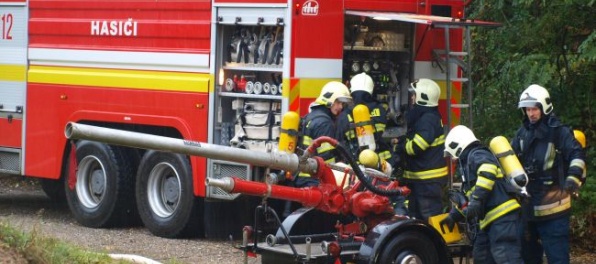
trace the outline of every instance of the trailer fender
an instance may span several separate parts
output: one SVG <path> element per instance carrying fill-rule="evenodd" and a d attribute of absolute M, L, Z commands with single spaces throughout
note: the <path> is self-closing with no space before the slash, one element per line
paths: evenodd
<path fill-rule="evenodd" d="M 439 233 L 431 226 L 425 222 L 417 219 L 413 219 L 403 216 L 396 216 L 390 220 L 385 221 L 374 227 L 368 234 L 363 244 L 361 245 L 359 253 L 359 263 L 377 263 L 379 256 L 383 250 L 393 239 L 406 232 L 415 232 L 429 239 L 434 246 L 438 255 L 439 263 L 452 263 L 447 246 Z"/>
<path fill-rule="evenodd" d="M 283 220 L 282 225 L 289 235 L 293 236 L 300 235 L 314 234 L 331 233 L 335 232 L 335 225 L 340 216 L 335 214 L 329 214 L 313 208 L 302 207 L 293 212 Z M 276 234 L 277 239 L 285 240 L 283 233 L 279 227 Z"/>

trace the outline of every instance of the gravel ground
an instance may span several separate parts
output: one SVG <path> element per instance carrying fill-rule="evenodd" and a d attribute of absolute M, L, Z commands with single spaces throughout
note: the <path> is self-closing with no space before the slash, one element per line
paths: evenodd
<path fill-rule="evenodd" d="M 67 205 L 54 203 L 47 198 L 35 181 L 23 180 L 19 177 L 0 175 L 0 222 L 8 223 L 15 228 L 48 237 L 53 237 L 91 251 L 121 254 L 130 254 L 142 256 L 163 263 L 190 263 L 205 264 L 242 263 L 243 256 L 240 250 L 233 248 L 238 242 L 211 241 L 204 239 L 167 239 L 154 236 L 142 227 L 126 228 L 96 229 L 84 227 L 78 224 L 71 216 Z M 0 242 L 0 263 L 8 263 L 15 264 L 28 263 L 25 259 L 13 250 Z M 589 264 L 596 263 L 596 253 L 572 251 L 571 264 Z M 260 263 L 259 259 L 249 258 L 249 263 Z M 454 263 L 459 263 L 459 259 L 454 259 Z"/>
<path fill-rule="evenodd" d="M 234 243 L 227 241 L 211 241 L 204 239 L 167 239 L 154 236 L 142 227 L 126 228 L 96 229 L 84 227 L 78 224 L 70 214 L 68 206 L 64 204 L 56 204 L 48 198 L 34 181 L 26 180 L 20 180 L 12 176 L 0 176 L 0 222 L 8 223 L 16 229 L 33 232 L 42 236 L 53 237 L 91 251 L 122 254 L 131 254 L 143 256 L 164 263 L 172 262 L 177 263 L 242 263 L 243 257 L 241 251 L 233 247 Z M 27 263 L 17 261 L 16 253 L 0 243 L 0 263 Z M 253 258 L 251 263 L 257 263 Z"/>

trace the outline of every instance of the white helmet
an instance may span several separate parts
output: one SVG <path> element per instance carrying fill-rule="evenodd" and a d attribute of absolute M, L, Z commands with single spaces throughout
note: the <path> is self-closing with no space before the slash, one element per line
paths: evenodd
<path fill-rule="evenodd" d="M 438 105 L 438 101 L 440 96 L 440 88 L 438 84 L 432 80 L 423 78 L 411 83 L 411 88 L 415 90 L 416 96 L 416 101 L 415 103 L 422 106 L 433 107 Z"/>
<path fill-rule="evenodd" d="M 352 77 L 350 81 L 351 88 L 351 92 L 360 91 L 365 91 L 372 95 L 373 93 L 374 84 L 373 80 L 370 76 L 363 72 Z"/>
<path fill-rule="evenodd" d="M 474 142 L 480 142 L 475 136 L 473 132 L 467 127 L 462 125 L 458 125 L 453 128 L 448 134 L 445 140 L 445 156 L 449 155 L 454 158 L 458 159 L 464 149 Z"/>
<path fill-rule="evenodd" d="M 519 101 L 518 108 L 533 107 L 540 107 L 545 115 L 547 115 L 551 113 L 553 109 L 552 100 L 551 102 L 550 96 L 547 90 L 543 87 L 539 85 L 532 84 L 522 92 Z"/>
<path fill-rule="evenodd" d="M 329 107 L 337 100 L 344 103 L 350 103 L 352 100 L 349 90 L 346 85 L 340 82 L 336 81 L 331 81 L 324 85 L 319 96 L 315 101 L 315 103 Z"/>

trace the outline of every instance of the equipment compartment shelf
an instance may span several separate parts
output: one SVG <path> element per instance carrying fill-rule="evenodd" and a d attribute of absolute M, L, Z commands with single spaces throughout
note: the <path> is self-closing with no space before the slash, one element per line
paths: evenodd
<path fill-rule="evenodd" d="M 257 71 L 276 72 L 282 72 L 282 65 L 274 65 L 252 64 L 238 63 L 234 63 L 226 62 L 225 66 L 223 66 L 224 71 L 225 70 L 234 70 L 253 71 Z"/>
<path fill-rule="evenodd" d="M 350 47 L 352 46 L 350 46 L 344 46 L 344 50 L 347 51 L 382 51 L 401 52 L 409 52 L 409 49 L 404 49 L 406 48 L 400 49 L 395 49 L 379 47 L 358 46 Z"/>
<path fill-rule="evenodd" d="M 219 92 L 219 96 L 230 97 L 242 98 L 255 99 L 261 99 L 276 100 L 280 100 L 282 99 L 281 95 L 276 95 L 258 94 L 260 95 L 254 94 L 239 93 L 231 92 Z"/>

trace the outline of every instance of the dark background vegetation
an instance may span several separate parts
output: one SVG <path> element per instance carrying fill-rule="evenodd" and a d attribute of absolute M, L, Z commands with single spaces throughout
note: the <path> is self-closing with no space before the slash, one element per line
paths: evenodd
<path fill-rule="evenodd" d="M 466 12 L 470 18 L 500 22 L 502 26 L 495 29 L 479 28 L 473 30 L 472 78 L 474 82 L 473 97 L 473 129 L 478 137 L 486 144 L 493 137 L 499 135 L 511 138 L 521 123 L 522 114 L 517 105 L 521 92 L 531 84 L 539 84 L 548 89 L 553 100 L 554 112 L 568 125 L 585 133 L 587 140 L 587 161 L 588 180 L 581 190 L 579 198 L 573 201 L 572 231 L 573 245 L 592 251 L 596 248 L 596 139 L 595 122 L 596 101 L 596 15 L 596 0 L 475 0 L 469 5 Z"/>

